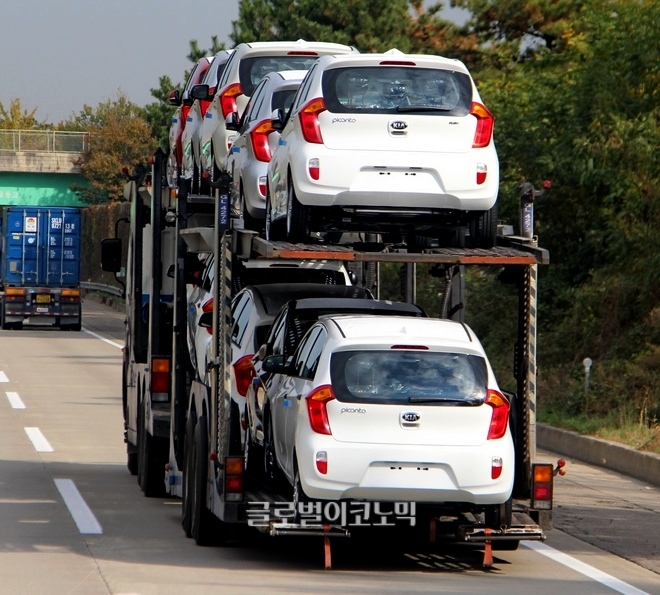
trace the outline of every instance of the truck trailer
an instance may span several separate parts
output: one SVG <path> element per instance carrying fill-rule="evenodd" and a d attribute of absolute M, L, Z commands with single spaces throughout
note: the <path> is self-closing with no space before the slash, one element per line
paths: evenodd
<path fill-rule="evenodd" d="M 242 221 L 229 218 L 229 179 L 217 180 L 215 198 L 188 194 L 184 185 L 174 194 L 167 187 L 163 152 L 153 155 L 151 173 L 135 176 L 126 186 L 125 195 L 131 203 L 126 289 L 127 321 L 122 386 L 128 466 L 147 496 L 166 495 L 182 498 L 184 533 L 200 544 L 226 541 L 232 526 L 250 525 L 255 504 L 272 503 L 258 530 L 275 535 L 314 535 L 325 540 L 325 567 L 329 569 L 332 538 L 350 536 L 350 527 L 325 520 L 316 524 L 283 522 L 275 509 L 288 498 L 262 478 L 256 480 L 245 475 L 240 413 L 231 399 L 232 299 L 249 278 L 249 263 L 269 260 L 285 265 L 289 262 L 343 262 L 361 284 L 373 290 L 379 263 L 398 262 L 408 270 L 408 302 L 415 296 L 411 289 L 416 263 L 429 263 L 446 278 L 441 317 L 464 321 L 465 266 L 505 268 L 518 290 L 517 341 L 511 348 L 517 393 L 506 394 L 511 403 L 510 425 L 515 445 L 515 482 L 512 500 L 502 504 L 495 518 L 476 511 L 460 510 L 424 517 L 424 538 L 433 541 L 442 533 L 460 541 L 484 545 L 484 565 L 491 564 L 491 548 L 515 549 L 521 540 L 543 540 L 551 524 L 553 478 L 562 465 L 536 461 L 536 386 L 537 268 L 550 262 L 548 252 L 538 246 L 536 237 L 515 236 L 503 226 L 494 249 L 434 248 L 409 253 L 405 245 L 383 243 L 375 236 L 350 244 L 268 242 L 253 231 L 243 230 Z M 187 342 L 186 284 L 192 282 L 199 265 L 198 253 L 213 254 L 214 278 L 212 354 L 205 377 L 195 373 L 189 357 Z M 112 238 L 103 241 L 103 269 L 118 272 L 121 240 Z"/>
<path fill-rule="evenodd" d="M 24 323 L 52 325 L 64 330 L 80 331 L 81 327 L 81 300 L 80 281 L 81 259 L 81 214 L 79 209 L 67 207 L 28 207 L 10 206 L 3 209 L 1 264 L 2 293 L 0 303 L 1 329 L 21 329 Z"/>

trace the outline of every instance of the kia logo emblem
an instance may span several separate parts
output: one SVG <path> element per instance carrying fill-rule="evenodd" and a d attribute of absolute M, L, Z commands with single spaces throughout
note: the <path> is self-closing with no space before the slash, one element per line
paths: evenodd
<path fill-rule="evenodd" d="M 405 130 L 408 126 L 407 122 L 401 121 L 392 121 L 390 124 L 391 128 L 395 130 Z"/>
<path fill-rule="evenodd" d="M 419 421 L 420 417 L 420 415 L 414 412 L 406 412 L 401 415 L 403 421 L 410 423 Z"/>

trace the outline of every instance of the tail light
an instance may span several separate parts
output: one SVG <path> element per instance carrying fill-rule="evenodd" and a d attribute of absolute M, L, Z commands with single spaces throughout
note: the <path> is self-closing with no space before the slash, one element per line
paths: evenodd
<path fill-rule="evenodd" d="M 225 499 L 229 501 L 240 501 L 243 499 L 244 481 L 244 474 L 243 457 L 227 457 L 225 460 L 225 476 L 224 474 Z"/>
<path fill-rule="evenodd" d="M 550 463 L 544 464 L 533 464 L 532 475 L 531 498 L 530 505 L 532 509 L 543 510 L 548 510 L 552 509 L 553 486 L 553 465 Z"/>
<path fill-rule="evenodd" d="M 475 102 L 473 102 L 469 113 L 477 118 L 477 125 L 473 144 L 473 148 L 482 148 L 488 146 L 491 141 L 494 123 L 494 118 L 487 108 L 483 105 Z"/>
<path fill-rule="evenodd" d="M 308 143 L 323 144 L 322 136 L 318 119 L 318 115 L 327 109 L 322 98 L 317 98 L 308 102 L 301 110 L 299 115 L 303 136 Z"/>
<path fill-rule="evenodd" d="M 270 146 L 268 140 L 268 135 L 274 131 L 270 119 L 261 121 L 250 133 L 250 137 L 254 153 L 257 160 L 268 163 L 271 159 L 271 155 Z"/>
<path fill-rule="evenodd" d="M 484 183 L 486 179 L 487 175 L 487 168 L 486 164 L 482 163 L 477 163 L 476 172 L 476 181 L 479 186 Z"/>
<path fill-rule="evenodd" d="M 320 160 L 317 158 L 313 158 L 308 160 L 308 169 L 310 177 L 314 180 L 319 180 L 320 176 Z"/>
<path fill-rule="evenodd" d="M 507 429 L 508 423 L 510 405 L 506 397 L 497 391 L 488 389 L 485 402 L 493 408 L 492 416 L 488 433 L 487 440 L 502 438 L 505 434 Z"/>
<path fill-rule="evenodd" d="M 320 434 L 331 435 L 331 431 L 326 406 L 327 402 L 335 399 L 334 393 L 331 386 L 325 385 L 313 390 L 306 398 L 307 409 L 311 427 L 313 431 Z"/>
<path fill-rule="evenodd" d="M 242 95 L 243 93 L 240 83 L 236 83 L 229 86 L 220 96 L 220 105 L 224 119 L 226 119 L 229 114 L 233 112 L 238 112 L 236 101 L 236 97 Z"/>
<path fill-rule="evenodd" d="M 254 368 L 252 362 L 253 354 L 242 356 L 234 365 L 234 371 L 237 391 L 241 396 L 245 396 L 254 376 Z"/>
<path fill-rule="evenodd" d="M 158 402 L 168 401 L 169 397 L 169 392 L 170 362 L 169 358 L 152 358 L 151 367 L 151 392 L 152 400 Z"/>
<path fill-rule="evenodd" d="M 204 313 L 213 312 L 214 302 L 213 298 L 203 304 L 202 308 L 202 312 Z M 208 334 L 213 334 L 213 330 L 211 326 L 206 328 Z"/>

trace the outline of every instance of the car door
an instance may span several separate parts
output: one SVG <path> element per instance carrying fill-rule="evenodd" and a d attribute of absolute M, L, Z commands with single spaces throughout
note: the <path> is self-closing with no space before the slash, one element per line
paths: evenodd
<path fill-rule="evenodd" d="M 312 388 L 315 374 L 324 345 L 327 334 L 322 325 L 313 328 L 303 340 L 293 356 L 292 367 L 292 375 L 283 382 L 282 387 L 284 394 L 281 400 L 283 414 L 282 465 L 287 476 L 292 481 L 294 476 L 295 444 L 296 430 L 300 413 L 300 407 L 306 407 L 301 401 L 308 395 Z"/>

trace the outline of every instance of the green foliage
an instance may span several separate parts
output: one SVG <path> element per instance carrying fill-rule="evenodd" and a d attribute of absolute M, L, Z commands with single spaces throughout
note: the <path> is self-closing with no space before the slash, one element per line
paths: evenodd
<path fill-rule="evenodd" d="M 23 107 L 19 98 L 14 98 L 6 108 L 0 101 L 0 129 L 11 130 L 21 130 L 40 129 L 46 127 L 46 124 L 37 120 L 36 116 L 37 108 L 31 111 Z"/>
<path fill-rule="evenodd" d="M 96 204 L 121 200 L 126 179 L 122 171 L 124 167 L 132 171 L 136 163 L 143 162 L 155 151 L 156 141 L 151 135 L 151 129 L 145 118 L 143 109 L 130 102 L 121 92 L 116 99 L 100 104 L 96 109 L 86 106 L 71 124 L 89 131 L 90 135 L 89 147 L 76 164 L 80 166 L 82 175 L 88 181 L 89 187 L 71 187 L 79 196 L 81 201 L 90 204 Z"/>

